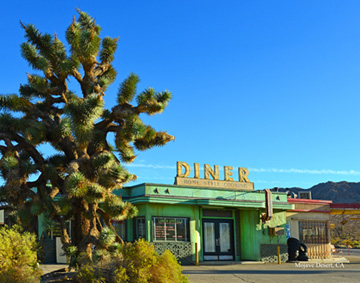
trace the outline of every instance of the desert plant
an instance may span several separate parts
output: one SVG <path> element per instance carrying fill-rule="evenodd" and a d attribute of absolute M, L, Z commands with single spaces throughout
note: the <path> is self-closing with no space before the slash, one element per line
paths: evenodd
<path fill-rule="evenodd" d="M 181 266 L 177 261 L 174 255 L 167 249 L 162 255 L 157 254 L 152 244 L 142 239 L 141 239 L 132 243 L 128 243 L 123 246 L 123 258 L 118 262 L 117 273 L 120 274 L 124 274 L 122 282 L 182 282 L 188 282 L 187 278 L 181 273 Z"/>
<path fill-rule="evenodd" d="M 152 267 L 152 270 L 151 270 L 153 282 L 186 282 L 188 281 L 186 277 L 181 273 L 182 269 L 180 264 L 178 264 L 176 257 L 168 250 L 166 250 L 159 258 L 158 264 Z"/>
<path fill-rule="evenodd" d="M 35 235 L 28 232 L 23 232 L 19 226 L 14 226 L 10 228 L 6 226 L 0 229 L 0 282 L 12 282 L 27 283 L 40 282 L 40 277 L 42 273 L 41 269 L 39 269 L 37 259 L 37 253 L 38 247 Z"/>
<path fill-rule="evenodd" d="M 37 74 L 28 74 L 27 83 L 20 86 L 19 94 L 0 95 L 0 175 L 6 182 L 0 189 L 3 199 L 16 208 L 16 218 L 25 227 L 35 227 L 31 222 L 33 216 L 43 214 L 47 218 L 60 224 L 61 240 L 73 264 L 86 264 L 92 262 L 94 249 L 105 247 L 112 238 L 97 239 L 103 227 L 99 225 L 101 217 L 108 227 L 114 231 L 116 241 L 122 244 L 123 241 L 112 226 L 111 219 L 122 220 L 134 217 L 138 211 L 131 203 L 125 202 L 114 191 L 122 188 L 125 183 L 137 178 L 122 166 L 134 161 L 139 151 L 144 151 L 156 146 L 162 146 L 175 138 L 165 132 L 156 130 L 142 121 L 143 117 L 160 113 L 166 108 L 171 98 L 171 93 L 167 91 L 156 92 L 152 87 L 138 93 L 137 86 L 140 80 L 136 74 L 130 74 L 119 87 L 116 105 L 109 109 L 105 107 L 105 93 L 116 77 L 116 72 L 112 64 L 114 60 L 118 42 L 118 38 L 100 37 L 101 28 L 89 14 L 78 10 L 79 17 L 73 20 L 66 31 L 66 44 L 62 43 L 56 34 L 41 33 L 34 25 L 20 23 L 25 32 L 26 41 L 21 46 L 21 53 Z M 52 147 L 51 156 L 44 156 L 41 152 L 41 147 L 44 143 Z M 71 240 L 66 228 L 66 221 L 71 219 L 73 224 Z M 77 94 L 69 88 L 79 86 Z"/>
<path fill-rule="evenodd" d="M 350 239 L 346 239 L 342 241 L 342 244 L 346 246 L 347 247 L 353 247 L 354 245 L 354 244 Z"/>
<path fill-rule="evenodd" d="M 88 266 L 80 268 L 75 278 L 79 282 L 104 282 L 101 280 L 106 280 L 106 282 L 123 283 L 144 283 L 149 282 L 166 283 L 175 282 L 173 283 L 188 282 L 188 280 L 181 272 L 182 268 L 173 254 L 167 249 L 161 256 L 156 252 L 152 244 L 142 239 L 131 243 L 127 243 L 122 246 L 118 252 L 114 253 L 109 253 L 94 267 Z M 106 274 L 106 279 L 104 278 L 104 274 Z"/>
<path fill-rule="evenodd" d="M 78 271 L 74 278 L 75 282 L 82 283 L 104 283 L 106 282 L 105 279 L 100 271 L 96 269 L 94 269 L 94 267 L 90 265 L 83 265 Z"/>

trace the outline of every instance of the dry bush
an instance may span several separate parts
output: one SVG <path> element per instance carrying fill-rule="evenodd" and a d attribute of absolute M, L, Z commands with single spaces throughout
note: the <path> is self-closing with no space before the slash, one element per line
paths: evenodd
<path fill-rule="evenodd" d="M 27 283 L 40 282 L 42 271 L 38 266 L 37 255 L 38 246 L 36 240 L 36 236 L 28 232 L 23 232 L 19 226 L 13 226 L 11 229 L 6 226 L 0 229 L 0 282 Z"/>
<path fill-rule="evenodd" d="M 81 268 L 76 276 L 77 282 L 92 282 L 141 283 L 180 283 L 189 282 L 185 275 L 181 273 L 182 269 L 174 255 L 168 250 L 161 255 L 157 254 L 152 244 L 143 240 L 139 240 L 132 243 L 128 243 L 116 250 L 106 256 L 101 257 L 95 268 L 91 267 L 85 267 Z"/>

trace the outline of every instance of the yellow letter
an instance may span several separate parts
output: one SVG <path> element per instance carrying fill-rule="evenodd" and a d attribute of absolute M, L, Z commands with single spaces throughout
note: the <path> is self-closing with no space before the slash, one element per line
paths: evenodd
<path fill-rule="evenodd" d="M 177 177 L 181 177 L 185 178 L 189 176 L 191 170 L 189 165 L 188 164 L 184 162 L 179 162 L 178 160 L 177 165 Z M 182 167 L 186 168 L 185 169 L 185 171 L 186 172 L 182 173 Z"/>
<path fill-rule="evenodd" d="M 233 170 L 233 167 L 231 166 L 224 166 L 224 177 L 225 181 L 233 181 L 233 178 L 229 176 L 232 176 L 233 173 L 229 170 Z"/>
<path fill-rule="evenodd" d="M 209 179 L 209 173 L 213 178 L 215 180 L 219 180 L 219 167 L 218 165 L 214 165 L 214 172 L 212 169 L 209 164 L 204 164 L 204 177 L 205 179 Z"/>
<path fill-rule="evenodd" d="M 194 163 L 194 178 L 200 178 L 199 165 L 199 163 Z"/>
<path fill-rule="evenodd" d="M 240 168 L 238 168 L 239 178 L 239 182 L 250 182 L 247 176 L 248 176 L 249 172 L 247 168 L 238 167 Z"/>

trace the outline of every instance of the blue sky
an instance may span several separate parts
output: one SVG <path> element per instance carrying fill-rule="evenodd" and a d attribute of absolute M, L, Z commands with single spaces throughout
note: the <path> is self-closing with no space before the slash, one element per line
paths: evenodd
<path fill-rule="evenodd" d="M 26 83 L 26 72 L 33 72 L 20 54 L 19 45 L 25 40 L 19 21 L 35 24 L 42 32 L 56 33 L 64 41 L 65 30 L 70 23 L 77 7 L 93 16 L 103 29 L 102 36 L 120 37 L 115 63 L 119 76 L 104 98 L 109 109 L 114 105 L 118 85 L 132 71 L 141 77 L 139 91 L 150 86 L 159 91 L 167 89 L 173 93 L 173 99 L 163 114 L 145 118 L 146 122 L 175 136 L 176 140 L 163 147 L 141 152 L 135 162 L 127 167 L 139 177 L 137 183 L 146 182 L 172 184 L 176 173 L 176 161 L 224 166 L 249 167 L 249 179 L 254 182 L 256 189 L 294 186 L 308 188 L 320 182 L 335 181 L 359 182 L 360 178 L 360 133 L 359 129 L 360 77 L 360 1 L 354 1 L 140 1 L 102 1 L 71 1 L 15 1 L 2 2 L 1 46 L 1 94 L 17 93 L 20 83 Z"/>

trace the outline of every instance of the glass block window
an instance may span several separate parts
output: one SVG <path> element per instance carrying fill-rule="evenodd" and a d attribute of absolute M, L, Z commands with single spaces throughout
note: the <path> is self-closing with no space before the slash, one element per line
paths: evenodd
<path fill-rule="evenodd" d="M 181 241 L 186 242 L 190 241 L 189 230 L 189 218 L 183 218 L 161 217 L 153 217 L 153 241 Z"/>
<path fill-rule="evenodd" d="M 329 242 L 328 235 L 328 222 L 324 221 L 299 221 L 299 230 L 300 238 L 299 240 L 304 243 L 313 244 L 325 244 Z"/>

